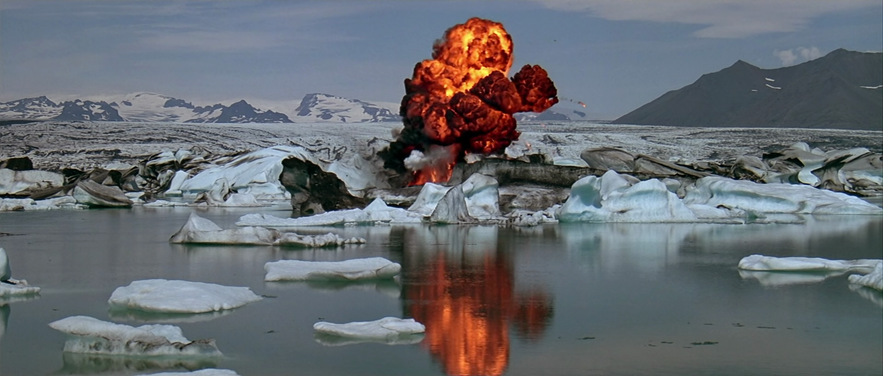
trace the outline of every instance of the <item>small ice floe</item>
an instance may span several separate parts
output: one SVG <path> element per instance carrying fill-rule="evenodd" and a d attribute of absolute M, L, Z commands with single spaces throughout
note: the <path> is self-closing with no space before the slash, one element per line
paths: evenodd
<path fill-rule="evenodd" d="M 29 286 L 26 280 L 18 280 L 12 278 L 12 272 L 7 253 L 4 248 L 0 247 L 0 297 L 33 295 L 39 293 L 41 289 L 39 287 Z"/>
<path fill-rule="evenodd" d="M 207 369 L 203 369 L 195 371 L 187 372 L 167 372 L 148 374 L 140 374 L 143 376 L 239 376 L 235 371 L 223 369 L 218 369 L 211 368 Z"/>
<path fill-rule="evenodd" d="M 737 267 L 742 270 L 765 271 L 791 271 L 814 272 L 844 272 L 852 271 L 868 273 L 883 262 L 878 259 L 836 260 L 832 260 L 821 258 L 799 257 L 776 257 L 754 254 L 741 259 Z"/>
<path fill-rule="evenodd" d="M 119 287 L 113 292 L 108 302 L 114 309 L 131 309 L 149 312 L 178 313 L 200 313 L 233 309 L 263 299 L 246 287 L 226 286 L 207 283 L 176 280 L 152 279 L 133 281 L 129 286 Z"/>
<path fill-rule="evenodd" d="M 332 233 L 321 235 L 301 235 L 289 232 L 281 232 L 271 228 L 251 226 L 231 229 L 222 229 L 210 220 L 200 217 L 192 212 L 184 226 L 170 238 L 170 242 L 178 244 L 221 244 L 244 245 L 270 245 L 304 247 L 318 247 L 341 246 L 349 244 L 364 244 L 366 239 L 354 237 L 347 239 Z"/>
<path fill-rule="evenodd" d="M 327 212 L 306 217 L 290 218 L 281 218 L 266 214 L 248 214 L 243 216 L 236 222 L 236 226 L 257 226 L 273 228 L 282 228 L 316 226 L 330 226 L 372 224 L 388 224 L 421 223 L 423 215 L 400 208 L 390 207 L 380 198 L 376 198 L 373 202 L 363 209 L 352 209 Z"/>
<path fill-rule="evenodd" d="M 191 341 L 184 337 L 180 327 L 169 325 L 147 325 L 136 327 L 103 321 L 87 316 L 72 316 L 50 323 L 51 328 L 66 333 L 69 337 L 64 345 L 64 352 L 75 353 L 140 356 L 218 356 L 222 355 L 212 339 L 206 339 Z"/>
<path fill-rule="evenodd" d="M 878 262 L 872 271 L 865 275 L 854 274 L 849 276 L 848 279 L 851 284 L 859 285 L 882 291 L 883 291 L 883 262 Z"/>
<path fill-rule="evenodd" d="M 283 260 L 265 263 L 265 281 L 296 281 L 319 280 L 336 280 L 349 281 L 369 279 L 378 279 L 391 278 L 399 274 L 402 265 L 381 257 L 373 257 L 334 262 L 289 260 Z"/>
<path fill-rule="evenodd" d="M 317 334 L 316 341 L 324 345 L 335 346 L 365 342 L 377 342 L 391 345 L 412 344 L 422 341 L 426 326 L 412 319 L 402 319 L 391 317 L 386 317 L 378 320 L 367 322 L 353 322 L 341 324 L 330 323 L 324 321 L 315 323 L 313 327 Z"/>

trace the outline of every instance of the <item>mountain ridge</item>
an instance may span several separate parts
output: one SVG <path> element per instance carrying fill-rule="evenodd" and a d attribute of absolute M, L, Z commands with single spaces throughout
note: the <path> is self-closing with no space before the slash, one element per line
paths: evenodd
<path fill-rule="evenodd" d="M 692 84 L 669 92 L 613 121 L 614 124 L 661 125 L 696 127 L 762 127 L 823 128 L 865 130 L 883 130 L 883 87 L 883 53 L 867 53 L 838 49 L 820 58 L 792 66 L 772 69 L 759 68 L 741 60 L 717 72 L 704 74 Z"/>
<path fill-rule="evenodd" d="M 356 100 L 319 93 L 306 94 L 294 112 L 274 111 L 261 104 L 253 105 L 242 99 L 228 105 L 218 104 L 198 106 L 186 100 L 150 92 L 136 92 L 112 97 L 79 99 L 55 102 L 45 96 L 20 99 L 0 104 L 0 119 L 5 121 L 20 120 L 93 121 L 202 123 L 286 123 L 309 122 L 363 122 L 400 121 L 397 104 Z"/>

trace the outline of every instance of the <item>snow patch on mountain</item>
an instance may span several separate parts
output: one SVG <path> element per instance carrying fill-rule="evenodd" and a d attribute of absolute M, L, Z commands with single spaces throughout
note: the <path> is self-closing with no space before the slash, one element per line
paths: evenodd
<path fill-rule="evenodd" d="M 296 119 L 300 122 L 345 122 L 349 123 L 362 122 L 400 121 L 399 110 L 400 104 L 384 102 L 368 102 L 355 99 L 351 99 L 320 93 L 312 93 L 305 96 L 298 107 L 294 111 L 294 116 L 288 116 L 292 119 Z"/>

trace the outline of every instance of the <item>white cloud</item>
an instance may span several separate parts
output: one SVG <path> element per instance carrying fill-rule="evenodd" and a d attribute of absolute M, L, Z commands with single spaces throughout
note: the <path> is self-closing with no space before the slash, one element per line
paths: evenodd
<path fill-rule="evenodd" d="M 783 66 L 787 66 L 792 65 L 796 61 L 797 57 L 794 53 L 793 49 L 784 50 L 780 50 L 776 49 L 773 54 L 781 60 Z"/>
<path fill-rule="evenodd" d="M 880 6 L 880 0 L 842 0 L 838 1 L 824 0 L 635 0 L 628 1 L 613 0 L 534 0 L 541 2 L 548 8 L 566 11 L 584 11 L 601 18 L 617 21 L 637 21 L 670 22 L 707 26 L 694 32 L 694 36 L 704 38 L 740 38 L 776 32 L 791 32 L 803 29 L 815 18 L 824 14 L 844 11 L 854 9 Z"/>
<path fill-rule="evenodd" d="M 800 59 L 800 62 L 802 62 L 816 59 L 823 56 L 818 47 L 813 46 L 811 47 L 800 47 L 784 50 L 774 50 L 773 54 L 780 59 L 783 66 L 788 66 L 792 65 Z"/>

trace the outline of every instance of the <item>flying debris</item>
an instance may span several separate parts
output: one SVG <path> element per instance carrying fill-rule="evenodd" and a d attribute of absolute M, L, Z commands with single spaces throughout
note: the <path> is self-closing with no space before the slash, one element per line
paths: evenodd
<path fill-rule="evenodd" d="M 561 100 L 567 101 L 580 105 L 585 108 L 586 107 L 587 107 L 585 103 L 582 101 L 575 101 L 575 100 L 563 97 L 560 97 Z"/>
<path fill-rule="evenodd" d="M 419 185 L 428 182 L 444 182 L 449 180 L 455 163 L 469 153 L 493 154 L 501 152 L 520 136 L 513 113 L 526 111 L 541 112 L 558 103 L 557 89 L 545 70 L 537 65 L 526 65 L 511 78 L 507 78 L 513 59 L 513 41 L 501 23 L 473 17 L 467 22 L 448 29 L 443 37 L 434 43 L 432 59 L 417 63 L 411 79 L 405 79 L 405 92 L 400 109 L 404 127 L 396 141 L 379 153 L 385 161 L 384 166 L 402 173 L 410 171 L 413 175 L 410 185 Z"/>

